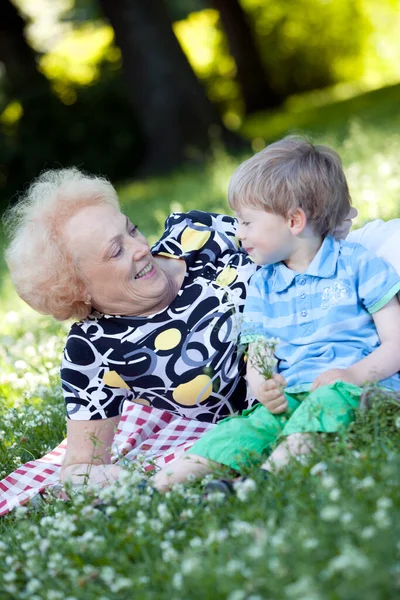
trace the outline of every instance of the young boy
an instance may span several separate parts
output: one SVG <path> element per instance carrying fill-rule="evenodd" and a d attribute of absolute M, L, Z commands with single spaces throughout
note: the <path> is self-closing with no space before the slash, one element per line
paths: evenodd
<path fill-rule="evenodd" d="M 400 390 L 400 306 L 396 296 L 400 288 L 400 277 L 390 265 L 358 244 L 334 239 L 331 234 L 345 221 L 350 211 L 350 196 L 339 156 L 329 147 L 315 146 L 302 138 L 288 137 L 269 146 L 239 166 L 230 182 L 229 201 L 238 218 L 238 237 L 255 262 L 264 266 L 252 277 L 244 311 L 241 341 L 248 346 L 247 379 L 252 392 L 261 403 L 239 415 L 224 420 L 194 444 L 188 455 L 179 459 L 155 476 L 154 485 L 163 491 L 173 483 L 184 480 L 190 475 L 200 477 L 212 471 L 216 463 L 225 464 L 238 471 L 249 461 L 262 461 L 279 438 L 283 440 L 260 467 L 268 471 L 281 468 L 294 456 L 308 452 L 311 447 L 311 432 L 336 432 L 349 425 L 358 406 L 362 384 L 378 381 L 382 387 Z M 258 340 L 272 337 L 280 339 L 276 352 L 278 373 L 266 381 L 258 370 L 255 363 Z"/>

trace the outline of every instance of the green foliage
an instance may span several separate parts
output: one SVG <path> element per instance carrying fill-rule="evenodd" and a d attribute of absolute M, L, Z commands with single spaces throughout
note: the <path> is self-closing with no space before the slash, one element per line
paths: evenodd
<path fill-rule="evenodd" d="M 19 98 L 25 114 L 11 126 L 0 122 L 0 206 L 4 207 L 9 197 L 44 169 L 77 166 L 94 173 L 106 174 L 112 179 L 120 179 L 131 175 L 140 158 L 142 147 L 139 133 L 119 75 L 111 70 L 105 70 L 102 77 L 94 84 L 76 89 L 77 101 L 68 107 L 44 90 L 27 90 L 26 96 Z"/>
<path fill-rule="evenodd" d="M 362 52 L 364 39 L 369 33 L 368 20 L 364 17 L 362 1 L 358 0 L 350 3 L 345 0 L 336 0 L 332 2 L 317 0 L 281 0 L 277 3 L 270 0 L 261 3 L 257 0 L 243 0 L 243 6 L 248 12 L 258 37 L 260 50 L 264 61 L 269 80 L 273 88 L 284 96 L 288 96 L 294 93 L 324 87 L 338 81 L 356 78 L 360 73 L 362 66 Z"/>

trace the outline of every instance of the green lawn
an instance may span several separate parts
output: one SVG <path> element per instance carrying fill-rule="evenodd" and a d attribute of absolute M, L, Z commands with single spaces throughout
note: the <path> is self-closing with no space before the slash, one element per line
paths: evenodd
<path fill-rule="evenodd" d="M 400 406 L 378 402 L 369 413 L 360 413 L 347 437 L 325 438 L 306 464 L 295 463 L 266 483 L 250 472 L 252 479 L 236 498 L 221 502 L 218 498 L 203 500 L 200 484 L 181 487 L 161 498 L 136 493 L 134 469 L 121 483 L 103 493 L 109 505 L 104 513 L 93 508 L 91 492 L 77 493 L 69 504 L 55 499 L 34 509 L 21 509 L 0 520 L 0 600 L 101 600 L 122 599 L 215 600 L 395 600 L 400 592 L 400 506 L 399 489 L 400 457 Z M 34 314 L 17 299 L 1 263 L 0 354 L 0 478 L 25 461 L 45 453 L 62 439 L 65 433 L 64 409 L 58 382 L 59 361 L 68 326 Z M 399 86 L 334 104 L 255 117 L 244 125 L 248 137 L 270 140 L 302 126 L 315 140 L 332 144 L 342 155 L 355 205 L 361 210 L 358 225 L 370 218 L 399 216 L 400 168 L 400 147 Z M 154 242 L 169 211 L 195 208 L 226 212 L 226 193 L 229 177 L 239 160 L 220 152 L 203 168 L 183 170 L 167 177 L 120 185 L 119 191 L 125 210 Z"/>

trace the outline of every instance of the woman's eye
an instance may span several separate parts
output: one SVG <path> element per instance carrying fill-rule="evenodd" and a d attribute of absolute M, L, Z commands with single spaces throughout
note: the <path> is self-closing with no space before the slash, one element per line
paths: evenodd
<path fill-rule="evenodd" d="M 137 225 L 135 225 L 131 224 L 129 229 L 129 233 L 131 236 L 135 235 L 135 234 L 137 231 Z"/>
<path fill-rule="evenodd" d="M 247 227 L 247 225 L 248 227 L 250 223 L 248 222 L 242 222 L 242 225 Z"/>
<path fill-rule="evenodd" d="M 122 255 L 123 249 L 122 247 L 118 247 L 120 248 L 116 248 L 112 255 L 112 258 L 117 258 Z"/>

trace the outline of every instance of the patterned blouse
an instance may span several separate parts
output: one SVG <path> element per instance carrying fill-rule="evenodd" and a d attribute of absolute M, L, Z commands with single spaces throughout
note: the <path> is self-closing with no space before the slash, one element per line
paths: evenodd
<path fill-rule="evenodd" d="M 73 324 L 67 339 L 61 370 L 61 377 L 68 418 L 78 420 L 87 420 L 108 418 L 121 414 L 123 403 L 127 400 L 169 411 L 178 415 L 203 421 L 213 422 L 249 407 L 253 399 L 248 397 L 244 373 L 244 358 L 242 349 L 238 345 L 242 312 L 249 280 L 256 268 L 245 251 L 240 248 L 235 237 L 235 221 L 232 217 L 198 211 L 175 213 L 168 217 L 162 237 L 152 248 L 152 255 L 184 259 L 186 263 L 186 276 L 177 297 L 166 309 L 147 317 L 109 315 L 93 312 L 83 321 Z"/>

